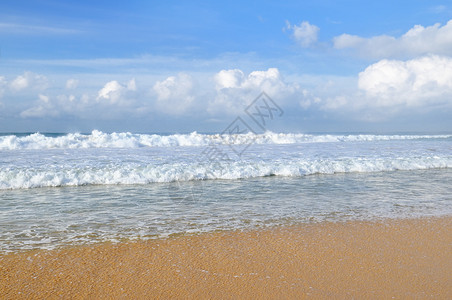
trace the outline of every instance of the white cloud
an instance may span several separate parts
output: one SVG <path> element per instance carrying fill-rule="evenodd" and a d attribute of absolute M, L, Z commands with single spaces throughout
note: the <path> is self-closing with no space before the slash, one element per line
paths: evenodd
<path fill-rule="evenodd" d="M 44 76 L 26 72 L 20 76 L 4 78 L 0 76 L 0 97 L 3 89 L 5 94 L 1 100 L 9 111 L 3 111 L 26 118 L 45 118 L 73 116 L 83 119 L 98 119 L 121 120 L 130 117 L 150 115 L 171 115 L 182 118 L 191 113 L 210 118 L 237 116 L 264 90 L 284 110 L 295 109 L 302 116 L 314 118 L 319 115 L 327 117 L 342 116 L 347 119 L 379 120 L 402 113 L 430 111 L 450 111 L 452 107 L 452 58 L 438 55 L 427 55 L 419 58 L 408 60 L 381 60 L 352 77 L 303 75 L 289 75 L 285 78 L 277 68 L 272 68 L 247 72 L 237 69 L 227 69 L 214 73 L 197 73 L 190 75 L 183 73 L 158 80 L 154 77 L 139 77 L 131 79 L 123 76 L 107 82 L 100 76 L 94 79 L 79 78 L 84 84 L 91 83 L 88 87 L 78 85 L 78 80 L 64 78 L 50 81 L 56 85 L 44 91 L 37 90 L 39 81 L 47 82 Z"/>
<path fill-rule="evenodd" d="M 77 116 L 83 118 L 106 118 L 111 112 L 109 109 L 109 104 L 101 103 L 94 101 L 95 97 L 90 96 L 86 94 L 79 96 L 72 94 L 67 95 L 63 94 L 48 96 L 50 95 L 39 94 L 38 99 L 29 105 L 29 108 L 21 112 L 20 115 L 23 118 L 47 118 L 67 116 Z M 123 111 L 122 107 L 120 111 Z"/>
<path fill-rule="evenodd" d="M 131 97 L 130 92 L 136 92 L 136 86 L 135 79 L 131 79 L 126 85 L 124 85 L 115 80 L 106 83 L 103 88 L 98 91 L 97 101 L 101 101 L 108 100 L 111 104 L 115 103 L 123 105 L 127 103 L 129 98 Z"/>
<path fill-rule="evenodd" d="M 19 34 L 28 34 L 32 35 L 41 34 L 72 34 L 79 33 L 82 31 L 72 29 L 57 27 L 44 26 L 13 23 L 0 23 L 0 32 L 12 33 Z"/>
<path fill-rule="evenodd" d="M 11 82 L 10 83 L 10 88 L 14 91 L 20 91 L 24 90 L 28 88 L 40 90 L 43 90 L 47 88 L 48 84 L 47 79 L 45 76 L 37 74 L 28 71 L 23 74 L 18 76 Z"/>
<path fill-rule="evenodd" d="M 319 30 L 319 27 L 312 25 L 308 22 L 307 21 L 303 21 L 300 25 L 291 25 L 288 21 L 287 24 L 287 29 L 291 30 L 293 31 L 292 36 L 302 47 L 306 48 L 312 45 L 317 42 L 317 38 Z"/>
<path fill-rule="evenodd" d="M 127 89 L 131 91 L 136 91 L 137 89 L 135 78 L 134 78 L 130 80 L 127 85 Z"/>
<path fill-rule="evenodd" d="M 452 51 L 452 19 L 446 25 L 442 26 L 438 23 L 431 26 L 425 27 L 417 25 L 412 28 L 400 37 L 395 37 L 387 35 L 383 35 L 366 38 L 348 34 L 343 34 L 334 38 L 333 41 L 335 49 L 353 49 L 359 53 L 362 57 L 379 58 L 383 58 L 412 57 L 427 54 L 436 54 L 449 55 Z"/>
<path fill-rule="evenodd" d="M 32 107 L 21 112 L 20 115 L 23 118 L 34 118 L 53 117 L 57 117 L 59 114 L 59 110 L 55 108 L 51 101 L 50 100 L 49 96 L 41 94 L 40 93 L 38 97 L 39 99 L 34 107 Z"/>
<path fill-rule="evenodd" d="M 296 83 L 286 83 L 277 68 L 270 68 L 266 71 L 253 71 L 246 76 L 242 71 L 237 69 L 229 70 L 223 70 L 219 72 L 213 77 L 216 85 L 216 95 L 213 100 L 209 101 L 208 111 L 211 113 L 220 113 L 237 114 L 243 111 L 243 109 L 253 101 L 255 97 L 264 91 L 271 97 L 277 98 L 280 104 L 292 97 L 299 98 L 303 96 L 302 91 Z"/>
<path fill-rule="evenodd" d="M 257 87 L 265 89 L 269 92 L 279 90 L 287 85 L 283 81 L 280 73 L 277 68 L 270 68 L 266 71 L 254 71 L 250 73 L 246 79 L 242 81 L 242 87 L 247 88 L 253 88 Z"/>
<path fill-rule="evenodd" d="M 429 10 L 430 12 L 438 14 L 445 12 L 447 12 L 447 7 L 444 5 L 438 5 L 431 7 Z"/>
<path fill-rule="evenodd" d="M 45 95 L 41 94 L 38 96 L 40 98 L 38 99 L 44 103 L 49 103 L 49 97 Z"/>
<path fill-rule="evenodd" d="M 49 90 L 50 94 L 38 94 L 38 100 L 28 104 L 28 108 L 18 114 L 23 118 L 47 118 L 67 116 L 76 116 L 82 118 L 110 119 L 123 118 L 129 116 L 138 110 L 140 103 L 137 102 L 138 97 L 135 79 L 133 79 L 128 82 L 123 84 L 115 80 L 107 82 L 100 90 L 81 94 L 73 91 L 67 94 L 56 94 Z M 65 82 L 68 89 L 74 89 L 78 82 L 71 79 Z"/>
<path fill-rule="evenodd" d="M 214 78 L 216 85 L 216 90 L 220 90 L 224 88 L 233 88 L 240 87 L 245 76 L 243 72 L 241 70 L 237 69 L 232 69 L 230 70 L 222 70 L 216 74 L 215 74 Z"/>
<path fill-rule="evenodd" d="M 264 87 L 268 87 L 272 89 L 276 86 L 284 85 L 279 70 L 276 68 L 270 68 L 266 71 L 253 71 L 247 76 L 240 70 L 236 69 L 230 70 L 223 70 L 215 74 L 214 78 L 216 85 L 216 90 L 221 91 L 227 89 L 232 89 L 236 88 L 243 89 L 251 89 Z"/>
<path fill-rule="evenodd" d="M 157 81 L 153 87 L 153 91 L 157 94 L 156 107 L 159 110 L 168 114 L 178 115 L 184 113 L 192 104 L 195 98 L 194 94 L 194 82 L 191 76 L 180 72 L 177 76 L 171 76 L 162 81 Z"/>
<path fill-rule="evenodd" d="M 18 91 L 27 88 L 29 84 L 27 78 L 26 80 L 25 76 L 19 76 L 11 82 L 10 86 L 12 89 Z"/>
<path fill-rule="evenodd" d="M 305 97 L 299 104 L 304 109 L 317 110 L 351 119 L 365 121 L 381 121 L 390 119 L 400 115 L 423 114 L 452 111 L 452 58 L 435 55 L 429 55 L 405 61 L 399 60 L 382 60 L 369 66 L 357 75 L 356 81 L 352 80 L 344 81 L 342 85 L 338 79 L 331 83 L 323 85 L 320 81 L 317 87 L 310 88 Z"/>
<path fill-rule="evenodd" d="M 68 79 L 66 82 L 66 88 L 69 89 L 76 89 L 79 83 L 79 80 L 75 79 Z"/>
<path fill-rule="evenodd" d="M 121 85 L 118 81 L 114 80 L 105 84 L 105 85 L 100 91 L 99 89 L 97 100 L 101 100 L 104 99 L 109 100 L 113 103 L 118 101 L 121 95 L 121 92 L 125 87 Z"/>
<path fill-rule="evenodd" d="M 69 116 L 76 116 L 84 119 L 89 118 L 109 119 L 122 118 L 132 115 L 139 110 L 141 105 L 147 101 L 137 90 L 135 79 L 124 82 L 120 82 L 116 80 L 109 81 L 98 89 L 94 87 L 76 89 L 78 86 L 78 80 L 74 79 L 70 79 L 62 82 L 66 84 L 66 92 L 61 93 L 61 88 L 51 88 L 47 90 L 45 94 L 41 93 L 36 94 L 36 91 L 31 91 L 25 95 L 15 95 L 11 87 L 8 99 L 10 103 L 10 108 L 18 107 L 22 109 L 17 113 L 23 118 L 47 118 Z M 21 105 L 15 106 L 14 101 L 18 97 L 22 97 Z M 17 77 L 22 80 L 27 80 L 26 75 Z M 21 108 L 25 105 L 26 109 Z M 30 101 L 37 98 L 35 101 Z"/>
<path fill-rule="evenodd" d="M 315 95 L 310 91 L 306 89 L 303 89 L 301 92 L 302 96 L 298 103 L 305 110 L 314 105 L 321 103 L 321 98 Z"/>
<path fill-rule="evenodd" d="M 6 77 L 0 76 L 0 98 L 2 97 L 4 92 L 5 92 L 5 88 L 7 84 L 7 82 L 5 78 Z"/>
<path fill-rule="evenodd" d="M 398 105 L 413 106 L 425 106 L 435 104 L 452 103 L 452 58 L 432 55 L 406 61 L 394 60 L 383 60 L 371 65 L 359 74 L 358 88 L 365 92 L 366 96 L 373 100 L 368 103 L 374 106 L 388 107 Z"/>
<path fill-rule="evenodd" d="M 68 94 L 70 95 L 58 95 L 57 98 L 60 103 L 74 103 L 76 101 L 76 97 L 72 94 Z M 85 100 L 84 103 L 87 103 Z M 83 103 L 83 101 L 80 102 Z"/>

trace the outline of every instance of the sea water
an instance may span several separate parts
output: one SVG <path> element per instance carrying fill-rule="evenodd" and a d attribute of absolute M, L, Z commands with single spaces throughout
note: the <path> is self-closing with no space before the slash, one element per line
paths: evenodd
<path fill-rule="evenodd" d="M 68 245 L 90 244 L 95 242 L 166 237 L 170 235 L 226 230 L 258 228 L 307 222 L 362 220 L 448 215 L 452 214 L 452 135 L 385 135 L 285 134 L 274 133 L 225 135 L 196 133 L 164 135 L 150 134 L 115 133 L 110 134 L 94 131 L 89 134 L 5 134 L 0 137 L 0 252 L 6 252 L 40 248 L 48 249 Z"/>

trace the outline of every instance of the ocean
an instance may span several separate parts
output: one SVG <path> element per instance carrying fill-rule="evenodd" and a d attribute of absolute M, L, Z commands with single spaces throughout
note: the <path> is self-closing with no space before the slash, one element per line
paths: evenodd
<path fill-rule="evenodd" d="M 452 215 L 452 135 L 444 134 L 439 135 L 311 134 L 281 133 L 267 132 L 259 134 L 155 134 L 111 133 L 94 131 L 88 134 L 12 133 L 0 135 L 0 253 L 14 252 L 32 249 L 50 249 L 71 245 L 81 245 L 107 241 L 121 241 L 156 238 L 221 230 L 242 230 L 308 222 L 364 220 Z"/>

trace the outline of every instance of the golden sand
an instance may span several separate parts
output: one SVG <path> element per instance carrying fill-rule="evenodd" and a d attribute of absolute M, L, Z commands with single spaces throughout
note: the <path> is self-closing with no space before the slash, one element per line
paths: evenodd
<path fill-rule="evenodd" d="M 247 299 L 284 298 L 366 298 L 419 298 L 452 299 L 452 217 L 410 220 L 391 220 L 377 223 L 369 222 L 322 223 L 243 232 L 224 232 L 159 240 L 77 247 L 51 251 L 35 251 L 0 256 L 0 299 L 28 298 L 86 298 L 90 299 L 121 298 L 236 298 Z"/>

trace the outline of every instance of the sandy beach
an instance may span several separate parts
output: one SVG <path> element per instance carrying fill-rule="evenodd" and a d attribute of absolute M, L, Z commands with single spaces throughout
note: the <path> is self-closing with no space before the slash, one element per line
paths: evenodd
<path fill-rule="evenodd" d="M 39 298 L 98 298 L 234 298 L 251 299 L 327 297 L 344 298 L 423 298 L 452 299 L 452 217 L 405 220 L 389 220 L 378 222 L 353 222 L 310 224 L 240 232 L 220 232 L 190 236 L 173 237 L 168 239 L 75 247 L 49 251 L 37 250 L 0 256 L 0 294 L 2 299 Z"/>

